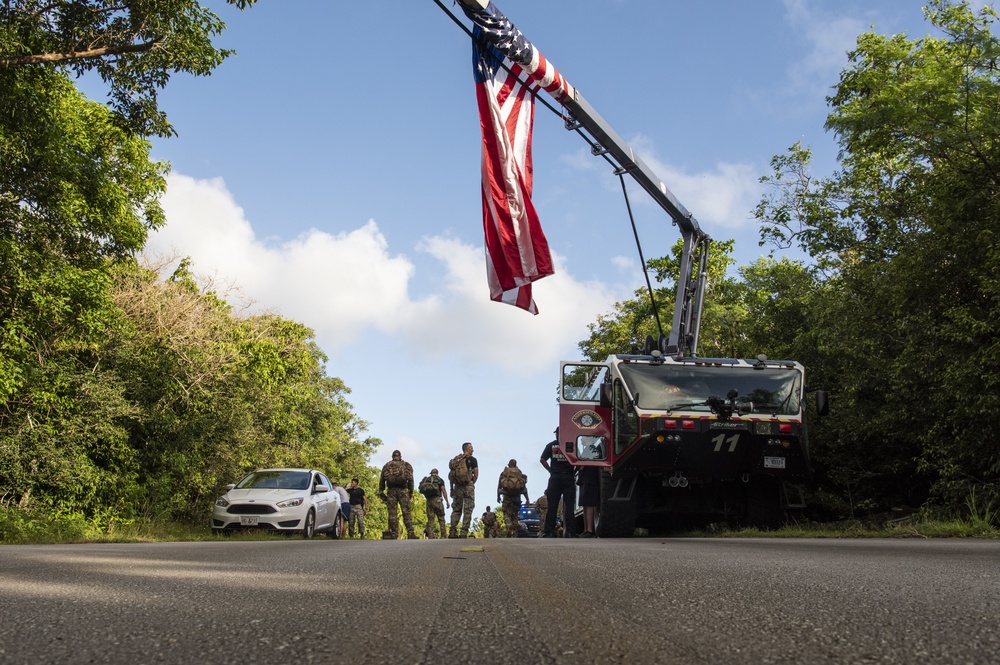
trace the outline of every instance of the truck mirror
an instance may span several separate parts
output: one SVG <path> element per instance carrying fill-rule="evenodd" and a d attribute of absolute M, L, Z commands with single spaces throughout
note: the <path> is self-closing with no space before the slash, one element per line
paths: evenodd
<path fill-rule="evenodd" d="M 653 350 L 657 348 L 656 342 L 651 335 L 647 335 L 645 341 L 643 349 L 643 355 L 650 355 Z"/>
<path fill-rule="evenodd" d="M 606 408 L 611 408 L 613 403 L 612 390 L 612 386 L 610 382 L 601 383 L 600 390 L 600 406 Z"/>
<path fill-rule="evenodd" d="M 817 413 L 821 416 L 827 416 L 829 411 L 828 392 L 824 390 L 820 390 L 816 392 L 816 397 Z"/>

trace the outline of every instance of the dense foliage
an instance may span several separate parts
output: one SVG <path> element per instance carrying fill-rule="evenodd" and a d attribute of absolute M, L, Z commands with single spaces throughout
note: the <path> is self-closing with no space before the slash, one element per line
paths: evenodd
<path fill-rule="evenodd" d="M 173 73 L 182 72 L 197 75 L 207 75 L 233 52 L 213 46 L 212 38 L 220 34 L 225 26 L 219 18 L 196 0 L 133 0 L 123 3 L 100 0 L 8 0 L 0 8 L 0 72 L 50 71 L 45 64 L 79 75 L 94 70 L 108 86 L 110 103 L 117 121 L 139 136 L 168 135 L 173 132 L 164 112 L 157 107 L 157 90 L 165 86 Z M 257 0 L 225 0 L 241 9 L 254 5 Z"/>
<path fill-rule="evenodd" d="M 174 73 L 207 74 L 229 54 L 210 41 L 225 27 L 217 17 L 193 0 L 118 3 L 82 0 L 55 3 L 15 0 L 0 7 L 0 493 L 0 541 L 8 528 L 25 532 L 39 514 L 72 533 L 83 522 L 105 530 L 121 524 L 159 518 L 205 523 L 220 488 L 258 465 L 316 466 L 337 480 L 356 475 L 370 488 L 377 477 L 366 461 L 379 442 L 366 436 L 366 423 L 353 413 L 344 383 L 325 374 L 325 358 L 307 327 L 274 315 L 243 316 L 233 311 L 222 297 L 197 285 L 185 260 L 167 282 L 135 260 L 149 232 L 165 222 L 159 202 L 168 166 L 150 160 L 149 136 L 173 133 L 155 95 Z M 88 100 L 76 90 L 72 76 L 94 70 L 109 84 L 109 106 Z M 227 0 L 243 9 L 254 0 Z"/>
<path fill-rule="evenodd" d="M 273 315 L 237 316 L 216 294 L 200 291 L 184 265 L 165 283 L 151 270 L 121 261 L 113 271 L 109 294 L 121 322 L 87 345 L 52 350 L 34 369 L 32 380 L 0 413 L 0 479 L 8 502 L 28 507 L 38 501 L 50 509 L 122 521 L 160 517 L 204 521 L 221 486 L 256 466 L 316 466 L 338 480 L 355 474 L 370 481 L 366 460 L 379 442 L 363 436 L 366 424 L 353 414 L 342 381 L 325 375 L 324 357 L 305 326 Z"/>
<path fill-rule="evenodd" d="M 994 424 L 1000 405 L 1000 91 L 1000 42 L 995 35 L 996 15 L 988 6 L 975 14 L 967 4 L 936 1 L 926 11 L 927 18 L 944 36 L 911 40 L 903 35 L 862 34 L 830 101 L 827 128 L 835 134 L 841 149 L 840 169 L 826 179 L 811 176 L 809 151 L 797 144 L 773 160 L 773 173 L 763 179 L 771 188 L 756 210 L 764 242 L 805 250 L 813 263 L 766 260 L 739 269 L 737 280 L 713 271 L 715 311 L 706 308 L 700 354 L 793 357 L 810 367 L 810 383 L 824 385 L 834 397 L 832 416 L 816 422 L 812 440 L 822 502 L 834 514 L 936 504 L 961 509 L 971 496 L 987 502 L 1000 496 L 1000 436 Z M 595 325 L 581 348 L 597 359 L 613 339 L 626 348 L 652 329 L 645 300 L 638 296 Z"/>

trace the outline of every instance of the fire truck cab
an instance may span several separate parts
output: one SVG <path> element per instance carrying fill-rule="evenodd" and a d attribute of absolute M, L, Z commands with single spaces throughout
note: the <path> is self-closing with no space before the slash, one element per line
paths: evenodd
<path fill-rule="evenodd" d="M 768 528 L 780 525 L 791 502 L 786 484 L 807 481 L 811 474 L 805 425 L 805 392 L 804 369 L 798 362 L 757 359 L 721 359 L 669 356 L 656 349 L 643 354 L 610 356 L 605 362 L 562 361 L 559 400 L 559 444 L 571 463 L 580 466 L 594 465 L 602 468 L 598 536 L 631 536 L 637 526 L 720 521 Z M 820 391 L 817 399 L 820 412 L 826 411 L 826 395 Z"/>

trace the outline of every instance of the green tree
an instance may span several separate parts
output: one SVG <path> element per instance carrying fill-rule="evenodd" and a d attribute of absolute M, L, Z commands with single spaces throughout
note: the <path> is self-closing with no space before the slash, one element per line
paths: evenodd
<path fill-rule="evenodd" d="M 238 317 L 219 295 L 198 287 L 184 262 L 171 280 L 161 281 L 153 270 L 122 262 L 116 267 L 111 295 L 123 323 L 86 348 L 59 348 L 50 353 L 24 395 L 49 390 L 50 399 L 16 403 L 0 421 L 0 488 L 25 508 L 38 504 L 103 522 L 164 517 L 202 522 L 222 487 L 257 466 L 313 466 L 340 480 L 350 474 L 369 482 L 375 474 L 366 461 L 380 441 L 364 436 L 368 425 L 354 414 L 343 381 L 326 375 L 324 357 L 306 326 L 272 315 Z"/>
<path fill-rule="evenodd" d="M 664 334 L 669 334 L 673 314 L 683 241 L 679 240 L 672 247 L 669 256 L 649 260 L 645 268 L 652 272 L 654 286 L 655 314 L 648 290 L 644 288 L 636 290 L 634 298 L 616 302 L 612 313 L 598 316 L 597 322 L 588 325 L 589 337 L 579 343 L 579 347 L 587 359 L 602 360 L 612 354 L 629 352 L 634 348 L 642 348 L 647 335 L 658 338 L 657 314 Z M 708 277 L 699 346 L 699 355 L 706 356 L 725 354 L 725 349 L 732 350 L 739 340 L 729 334 L 736 326 L 734 319 L 740 313 L 733 308 L 740 287 L 725 274 L 734 261 L 730 255 L 735 244 L 730 241 L 713 243 L 708 266 Z"/>
<path fill-rule="evenodd" d="M 995 34 L 997 15 L 987 6 L 975 13 L 968 4 L 935 0 L 926 10 L 927 19 L 944 35 L 911 40 L 903 35 L 862 34 L 830 102 L 827 127 L 834 132 L 841 147 L 841 168 L 826 180 L 809 177 L 809 153 L 796 144 L 785 156 L 775 158 L 774 173 L 766 179 L 777 188 L 757 208 L 766 239 L 785 245 L 796 244 L 811 254 L 828 277 L 814 307 L 826 355 L 825 381 L 835 389 L 836 411 L 824 442 L 830 463 L 871 481 L 863 493 L 871 505 L 922 501 L 929 488 L 951 505 L 959 504 L 974 486 L 996 493 L 1000 471 L 1000 449 L 992 423 L 1000 403 L 1000 341 L 1000 279 L 1000 207 L 1000 82 L 996 75 L 1000 44 Z"/>
<path fill-rule="evenodd" d="M 274 315 L 238 316 L 214 291 L 198 288 L 185 261 L 170 280 L 161 283 L 153 271 L 126 272 L 118 282 L 115 298 L 130 324 L 106 349 L 102 363 L 130 378 L 128 399 L 142 410 L 130 432 L 141 475 L 146 481 L 149 510 L 192 520 L 205 512 L 221 487 L 254 467 L 291 466 L 317 467 L 336 479 L 365 470 L 367 458 L 381 442 L 364 436 L 368 424 L 357 417 L 346 397 L 350 392 L 340 379 L 326 375 L 325 356 L 313 340 L 313 332 L 303 325 Z"/>
<path fill-rule="evenodd" d="M 157 103 L 157 91 L 165 86 L 174 72 L 207 75 L 233 52 L 215 47 L 211 39 L 220 34 L 226 25 L 217 16 L 195 0 L 135 0 L 125 3 L 102 0 L 8 0 L 0 10 L 0 71 L 10 72 L 41 68 L 80 75 L 95 70 L 109 87 L 110 104 L 119 119 L 137 136 L 170 135 L 173 130 Z M 257 0 L 226 0 L 243 10 Z"/>
<path fill-rule="evenodd" d="M 0 489 L 7 503 L 39 501 L 92 516 L 104 514 L 135 515 L 146 495 L 148 448 L 134 445 L 146 402 L 136 399 L 137 381 L 150 375 L 127 372 L 123 359 L 136 345 L 109 348 L 109 340 L 125 340 L 137 330 L 115 298 L 120 279 L 135 272 L 133 256 L 143 247 L 148 231 L 164 223 L 158 200 L 165 186 L 166 164 L 150 162 L 148 136 L 172 133 L 155 95 L 175 71 L 206 75 L 229 53 L 210 44 L 223 23 L 196 3 L 180 0 L 110 3 L 99 1 L 44 2 L 12 0 L 0 7 L 0 427 Z M 82 97 L 69 77 L 94 70 L 108 83 L 112 109 Z M 343 386 L 330 385 L 325 396 L 339 395 Z M 309 346 L 308 335 L 298 331 L 300 346 Z M 231 1 L 242 9 L 253 2 Z"/>
<path fill-rule="evenodd" d="M 231 52 L 213 47 L 211 40 L 225 25 L 193 0 L 147 0 L 122 4 L 95 0 L 42 1 L 12 0 L 0 7 L 0 380 L 0 406 L 14 396 L 54 344 L 86 344 L 109 324 L 108 278 L 106 271 L 113 262 L 133 256 L 144 245 L 147 232 L 164 222 L 158 200 L 165 186 L 166 164 L 149 162 L 149 135 L 168 135 L 173 131 L 157 106 L 156 91 L 167 83 L 172 72 L 207 74 Z M 112 110 L 84 98 L 75 88 L 69 76 L 95 70 L 108 82 Z M 228 0 L 243 9 L 255 0 Z"/>
<path fill-rule="evenodd" d="M 114 314 L 108 295 L 110 263 L 128 257 L 144 245 L 147 230 L 162 223 L 162 212 L 156 199 L 163 191 L 165 165 L 149 162 L 149 142 L 122 131 L 106 108 L 83 98 L 66 78 L 44 68 L 14 72 L 0 70 L 0 313 L 0 405 L 14 396 L 57 345 L 87 345 L 100 337 L 104 326 L 113 324 Z"/>

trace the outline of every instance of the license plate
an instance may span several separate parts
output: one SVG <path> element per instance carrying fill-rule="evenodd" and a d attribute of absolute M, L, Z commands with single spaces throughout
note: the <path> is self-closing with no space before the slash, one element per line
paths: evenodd
<path fill-rule="evenodd" d="M 781 457 L 764 457 L 764 468 L 781 469 L 786 469 L 786 462 L 785 458 Z"/>
<path fill-rule="evenodd" d="M 241 526 L 257 526 L 259 523 L 259 516 L 241 516 L 240 521 Z"/>

